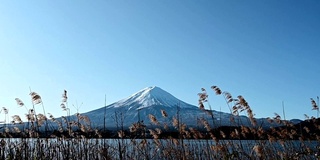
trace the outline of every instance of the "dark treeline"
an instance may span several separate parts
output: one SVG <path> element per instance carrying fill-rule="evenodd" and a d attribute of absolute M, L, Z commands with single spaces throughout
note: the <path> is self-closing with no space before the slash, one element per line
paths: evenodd
<path fill-rule="evenodd" d="M 316 133 L 320 133 L 320 128 L 318 127 L 320 124 L 320 118 L 316 119 L 312 119 L 306 120 L 297 124 L 293 124 L 287 123 L 283 120 L 283 126 L 266 129 L 261 128 L 257 127 L 255 128 L 243 126 L 239 127 L 231 126 L 223 126 L 216 128 L 212 129 L 208 131 L 203 128 L 197 128 L 197 133 L 196 137 L 194 131 L 187 129 L 187 133 L 180 132 L 175 128 L 170 128 L 166 130 L 162 129 L 162 133 L 158 135 L 160 139 L 176 138 L 191 139 L 212 139 L 213 136 L 218 140 L 222 140 L 226 139 L 231 140 L 259 140 L 276 139 L 293 140 L 297 140 L 300 138 L 311 140 L 316 140 L 319 135 Z M 94 138 L 110 138 L 115 139 L 120 138 L 115 127 L 107 130 L 104 129 L 88 131 L 84 132 L 80 130 L 73 130 L 71 136 L 68 131 L 59 131 L 57 130 L 45 132 L 38 132 L 39 138 L 54 138 L 58 137 L 71 138 L 77 137 Z M 152 139 L 153 137 L 150 133 L 149 129 L 155 129 L 153 128 L 144 128 L 136 132 L 132 132 L 128 129 L 123 130 L 125 136 L 121 138 L 125 138 L 130 139 L 134 138 L 141 139 L 143 138 Z M 1 138 L 32 138 L 28 133 L 24 132 L 17 133 L 15 132 L 2 132 L 0 135 Z M 194 133 L 189 135 L 188 133 Z"/>

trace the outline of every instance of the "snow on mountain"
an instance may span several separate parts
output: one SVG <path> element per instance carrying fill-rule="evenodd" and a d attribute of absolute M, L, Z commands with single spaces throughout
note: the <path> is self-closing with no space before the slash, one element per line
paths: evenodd
<path fill-rule="evenodd" d="M 184 102 L 178 99 L 169 93 L 165 91 L 158 87 L 154 86 L 155 87 L 148 87 L 134 94 L 129 97 L 109 105 L 83 114 L 89 117 L 92 123 L 96 127 L 103 127 L 104 116 L 105 114 L 106 127 L 114 127 L 123 125 L 127 127 L 134 123 L 139 121 L 143 121 L 147 125 L 152 125 L 149 119 L 149 114 L 154 115 L 160 123 L 166 123 L 172 125 L 172 121 L 173 117 L 178 118 L 179 116 L 180 122 L 193 126 L 197 126 L 199 124 L 198 120 L 203 118 L 207 120 L 211 124 L 216 126 L 225 125 L 235 125 L 230 123 L 230 118 L 231 114 L 215 111 L 212 112 L 215 121 L 212 124 L 212 116 L 195 106 Z M 245 124 L 249 125 L 248 119 L 244 116 L 240 116 L 235 118 Z M 163 117 L 160 110 L 165 110 L 169 117 Z"/>
<path fill-rule="evenodd" d="M 150 121 L 147 115 L 151 114 L 155 116 L 160 121 L 168 121 L 172 120 L 172 117 L 177 116 L 177 114 L 181 115 L 182 119 L 191 120 L 196 122 L 197 116 L 205 116 L 205 113 L 199 110 L 198 107 L 188 104 L 178 99 L 169 93 L 165 91 L 158 87 L 154 86 L 155 87 L 148 87 L 134 94 L 129 97 L 102 108 L 85 113 L 89 118 L 97 124 L 103 124 L 104 115 L 106 112 L 106 121 L 108 125 L 113 127 L 116 125 L 115 120 L 116 116 L 123 116 L 123 126 L 129 126 L 133 123 L 140 121 L 144 121 L 147 125 Z M 164 118 L 161 113 L 161 110 L 167 111 L 168 118 Z"/>
<path fill-rule="evenodd" d="M 124 99 L 106 106 L 81 114 L 88 117 L 90 120 L 91 127 L 96 128 L 103 128 L 105 123 L 107 128 L 124 127 L 128 127 L 137 122 L 142 122 L 148 126 L 154 126 L 149 119 L 149 114 L 153 114 L 162 126 L 165 122 L 168 126 L 172 126 L 173 118 L 179 119 L 180 123 L 186 124 L 189 126 L 201 126 L 199 122 L 200 119 L 205 119 L 213 127 L 242 125 L 251 126 L 250 120 L 245 116 L 232 116 L 232 114 L 216 111 L 212 111 L 214 121 L 212 120 L 212 116 L 208 114 L 208 112 L 201 110 L 196 106 L 184 102 L 158 87 L 154 86 L 155 87 L 148 87 Z M 271 126 L 265 118 L 256 119 L 258 125 L 267 128 Z M 70 121 L 77 121 L 76 115 L 69 117 L 65 117 Z M 163 109 L 168 115 L 167 117 L 163 117 L 161 112 Z M 53 128 L 57 128 L 57 124 L 49 122 Z M 57 118 L 58 121 L 62 122 L 62 118 Z M 234 122 L 230 122 L 232 118 Z M 43 126 L 41 130 L 45 130 Z M 298 123 L 299 121 L 292 121 Z M 272 126 L 278 126 L 273 124 Z"/>
<path fill-rule="evenodd" d="M 140 91 L 125 99 L 119 101 L 107 107 L 110 108 L 115 107 L 119 107 L 135 105 L 139 105 L 141 106 L 135 109 L 144 109 L 142 108 L 158 105 L 170 107 L 175 107 L 178 103 L 181 108 L 191 108 L 195 107 L 193 106 L 181 101 L 169 93 L 156 86 L 152 86 L 154 87 L 148 87 Z M 131 109 L 131 108 L 132 107 L 128 108 Z"/>

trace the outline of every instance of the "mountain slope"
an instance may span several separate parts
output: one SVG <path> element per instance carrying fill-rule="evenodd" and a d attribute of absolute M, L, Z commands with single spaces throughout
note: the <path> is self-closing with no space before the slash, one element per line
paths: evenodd
<path fill-rule="evenodd" d="M 193 108 L 196 106 L 193 106 L 184 102 L 183 102 L 175 97 L 174 96 L 158 87 L 154 86 L 155 87 L 148 87 L 136 93 L 125 99 L 119 101 L 108 106 L 106 107 L 109 108 L 114 108 L 121 107 L 130 106 L 129 109 L 133 108 L 136 109 L 141 109 L 157 105 L 169 107 L 175 107 L 178 103 L 181 108 Z M 139 108 L 134 108 L 137 107 Z"/>
<path fill-rule="evenodd" d="M 168 122 L 171 121 L 173 116 L 181 115 L 182 121 L 188 121 L 188 123 L 195 124 L 197 116 L 199 119 L 201 115 L 202 116 L 207 116 L 206 114 L 198 109 L 198 107 L 188 104 L 178 99 L 169 93 L 165 91 L 158 87 L 148 87 L 134 94 L 127 98 L 114 103 L 105 107 L 103 107 L 83 114 L 90 118 L 93 123 L 101 125 L 101 121 L 103 124 L 104 114 L 106 114 L 106 121 L 108 126 L 115 127 L 116 125 L 115 121 L 118 115 L 118 119 L 123 118 L 123 126 L 129 126 L 133 123 L 140 121 L 144 121 L 145 124 L 151 124 L 148 115 L 150 114 L 154 115 L 158 120 L 163 122 L 166 121 Z M 161 113 L 161 110 L 167 111 L 168 117 L 164 118 Z"/>
<path fill-rule="evenodd" d="M 173 118 L 179 119 L 181 123 L 187 124 L 189 126 L 195 126 L 203 128 L 203 124 L 199 122 L 200 119 L 204 119 L 209 123 L 211 127 L 228 126 L 238 126 L 240 125 L 251 126 L 250 120 L 245 116 L 234 116 L 231 114 L 212 110 L 212 116 L 206 111 L 201 110 L 197 107 L 184 102 L 158 87 L 148 87 L 124 99 L 106 106 L 81 114 L 81 115 L 89 117 L 91 128 L 104 128 L 104 123 L 107 129 L 113 129 L 122 126 L 126 128 L 139 121 L 148 126 L 154 126 L 149 119 L 150 114 L 155 116 L 162 126 L 165 122 L 168 126 L 172 126 Z M 261 118 L 256 120 L 258 125 L 268 129 L 271 126 L 280 126 L 280 124 L 270 124 L 266 118 Z M 63 119 L 70 121 L 78 121 L 76 116 L 70 116 L 72 117 L 60 118 L 55 119 L 63 124 L 64 128 L 66 125 Z M 57 129 L 58 125 L 59 124 L 50 122 L 52 129 Z M 163 118 L 162 111 L 166 112 L 168 116 Z M 301 122 L 294 119 L 293 124 Z M 42 126 L 40 130 L 44 130 L 44 126 Z"/>
<path fill-rule="evenodd" d="M 197 121 L 200 119 L 206 119 L 210 125 L 214 126 L 218 126 L 222 125 L 226 126 L 235 124 L 231 123 L 230 120 L 231 114 L 222 112 L 212 111 L 215 120 L 216 121 L 212 122 L 212 116 L 195 106 L 184 102 L 178 99 L 169 93 L 165 91 L 158 87 L 148 87 L 124 99 L 114 103 L 105 107 L 100 108 L 83 114 L 89 117 L 94 127 L 103 127 L 104 115 L 106 115 L 105 118 L 106 126 L 109 127 L 123 126 L 127 127 L 134 123 L 139 121 L 143 121 L 147 125 L 151 125 L 148 115 L 151 114 L 155 116 L 159 122 L 168 124 L 172 126 L 172 121 L 173 117 L 178 118 L 179 116 L 180 122 L 184 123 L 190 126 L 198 126 L 199 122 Z M 245 125 L 251 125 L 246 116 L 235 117 L 235 120 L 241 122 Z M 161 113 L 161 109 L 167 112 L 168 117 L 163 117 Z"/>

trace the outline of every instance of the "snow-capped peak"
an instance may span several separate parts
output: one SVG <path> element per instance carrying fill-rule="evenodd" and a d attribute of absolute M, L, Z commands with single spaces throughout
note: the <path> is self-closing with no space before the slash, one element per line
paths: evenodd
<path fill-rule="evenodd" d="M 169 107 L 173 107 L 178 105 L 183 108 L 184 107 L 190 107 L 191 105 L 181 101 L 169 93 L 156 86 L 151 86 L 153 87 L 148 87 L 143 89 L 127 98 L 124 99 L 117 102 L 113 104 L 114 107 L 125 106 L 131 106 L 134 104 L 139 105 L 138 109 L 158 105 Z"/>
<path fill-rule="evenodd" d="M 214 120 L 215 125 L 217 125 L 212 127 L 235 125 L 240 125 L 234 122 L 240 122 L 245 126 L 251 126 L 250 120 L 245 116 L 236 116 L 233 121 L 230 120 L 231 114 L 222 112 L 212 111 L 214 119 L 208 114 L 202 110 L 195 106 L 191 105 L 179 100 L 169 93 L 156 86 L 152 87 L 148 87 L 132 95 L 125 99 L 119 101 L 112 104 L 83 114 L 89 117 L 92 124 L 96 124 L 102 127 L 103 121 L 108 123 L 107 124 L 112 127 L 116 127 L 118 125 L 129 126 L 137 122 L 144 122 L 144 124 L 151 124 L 150 120 L 148 116 L 150 114 L 154 115 L 159 122 L 166 122 L 173 117 L 180 115 L 179 118 L 182 122 L 188 125 L 192 125 L 197 126 L 199 118 L 203 118 L 208 121 Z M 268 128 L 271 124 L 268 123 L 267 119 L 257 119 L 257 123 L 262 126 Z M 167 113 L 168 117 L 163 117 L 162 110 L 163 110 Z M 123 121 L 117 121 L 117 116 L 124 118 Z"/>

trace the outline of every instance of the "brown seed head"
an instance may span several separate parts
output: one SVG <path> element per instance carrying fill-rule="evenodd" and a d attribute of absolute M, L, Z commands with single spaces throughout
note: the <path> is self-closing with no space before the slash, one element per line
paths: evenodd
<path fill-rule="evenodd" d="M 68 97 L 67 96 L 67 91 L 65 89 L 62 95 L 62 102 L 67 102 Z"/>
<path fill-rule="evenodd" d="M 18 98 L 15 98 L 15 99 L 17 103 L 17 105 L 21 106 L 20 107 L 24 106 L 24 103 L 22 102 L 23 101 Z"/>
<path fill-rule="evenodd" d="M 31 92 L 30 94 L 32 101 L 34 104 L 38 104 L 42 103 L 41 96 L 35 92 Z"/>
<path fill-rule="evenodd" d="M 259 158 L 260 157 L 261 157 L 263 153 L 263 147 L 260 145 L 256 145 L 253 147 L 253 151 L 255 151 L 255 152 Z"/>
<path fill-rule="evenodd" d="M 167 117 L 168 116 L 165 110 L 161 110 L 161 113 L 163 117 Z"/>
<path fill-rule="evenodd" d="M 319 110 L 318 106 L 314 100 L 315 99 L 311 98 L 312 110 Z"/>
<path fill-rule="evenodd" d="M 215 86 L 210 87 L 215 91 L 216 95 L 220 95 L 222 92 L 219 87 Z"/>
<path fill-rule="evenodd" d="M 159 123 L 154 115 L 150 114 L 148 115 L 151 122 L 157 125 L 159 124 Z"/>

